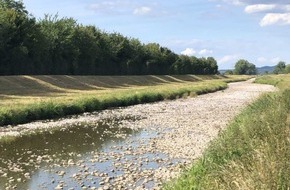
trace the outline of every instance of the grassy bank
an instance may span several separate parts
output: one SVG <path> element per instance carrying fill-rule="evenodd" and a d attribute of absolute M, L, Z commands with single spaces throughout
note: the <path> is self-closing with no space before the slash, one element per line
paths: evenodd
<path fill-rule="evenodd" d="M 248 76 L 238 76 L 224 77 L 215 75 L 213 76 L 206 76 L 185 75 L 181 76 L 128 76 L 124 77 L 120 76 L 6 76 L 0 77 L 0 126 L 14 124 L 24 123 L 36 120 L 56 118 L 68 115 L 101 110 L 108 108 L 158 101 L 166 99 L 173 99 L 189 95 L 193 96 L 199 94 L 217 91 L 227 87 L 226 82 L 245 80 Z"/>
<path fill-rule="evenodd" d="M 290 106 L 290 75 L 278 76 L 265 76 L 257 79 L 256 82 L 275 85 L 281 89 L 279 92 L 264 95 L 238 115 L 225 131 L 221 133 L 217 139 L 213 141 L 201 159 L 196 162 L 189 171 L 185 172 L 177 181 L 167 185 L 165 189 L 290 189 Z"/>

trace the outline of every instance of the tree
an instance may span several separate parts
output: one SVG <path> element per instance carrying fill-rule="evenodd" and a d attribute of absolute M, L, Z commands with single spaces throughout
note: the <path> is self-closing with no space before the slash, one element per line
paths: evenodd
<path fill-rule="evenodd" d="M 39 26 L 36 22 L 35 18 L 28 14 L 22 2 L 23 1 L 4 0 L 0 0 L 0 41 L 0 74 L 29 74 L 35 65 L 36 60 L 39 60 L 40 53 L 42 48 L 39 44 L 41 44 L 41 36 L 39 32 Z"/>
<path fill-rule="evenodd" d="M 218 67 L 215 59 L 211 57 L 205 58 L 199 58 L 182 55 L 178 55 L 169 49 L 156 43 L 143 44 L 137 39 L 129 38 L 118 33 L 107 33 L 100 30 L 93 26 L 84 26 L 78 23 L 72 18 L 59 18 L 56 16 L 45 15 L 44 19 L 37 21 L 33 16 L 29 14 L 21 0 L 0 0 L 0 75 L 41 74 L 45 74 L 90 75 L 94 74 L 105 75 L 128 75 L 151 74 L 163 75 L 166 74 L 216 74 Z"/>
<path fill-rule="evenodd" d="M 184 55 L 180 55 L 178 59 L 173 63 L 175 64 L 172 64 L 171 69 L 171 73 L 174 74 L 191 74 L 192 72 L 191 58 L 188 56 Z"/>
<path fill-rule="evenodd" d="M 285 73 L 286 63 L 284 61 L 280 61 L 275 67 L 273 73 L 276 74 L 280 74 Z"/>
<path fill-rule="evenodd" d="M 248 75 L 253 75 L 257 74 L 256 66 L 254 64 L 250 63 L 248 66 L 248 69 L 246 73 Z"/>
<path fill-rule="evenodd" d="M 224 74 L 227 75 L 233 75 L 233 71 L 231 70 L 227 70 L 227 72 L 226 70 Z"/>
<path fill-rule="evenodd" d="M 285 69 L 285 73 L 288 73 L 286 74 L 290 73 L 290 64 L 286 65 Z"/>
<path fill-rule="evenodd" d="M 45 52 L 46 56 L 45 62 L 48 64 L 47 68 L 50 74 L 75 74 L 69 71 L 75 70 L 71 67 L 76 64 L 77 60 L 79 54 L 78 49 L 73 42 L 77 25 L 75 20 L 71 18 L 63 18 L 59 19 L 57 15 L 53 16 L 47 14 L 44 19 L 40 21 L 41 29 L 42 34 L 45 36 L 47 51 Z"/>
<path fill-rule="evenodd" d="M 217 61 L 212 57 L 208 57 L 206 60 L 207 65 L 206 67 L 208 68 L 206 73 L 204 74 L 217 74 L 218 70 L 218 68 Z"/>
<path fill-rule="evenodd" d="M 145 50 L 148 57 L 146 58 L 148 58 L 146 62 L 147 69 L 147 73 L 145 74 L 161 74 L 163 69 L 166 68 L 166 64 L 164 60 L 164 56 L 162 55 L 163 49 L 164 48 L 159 45 L 161 44 L 155 43 L 150 43 L 145 45 Z"/>
<path fill-rule="evenodd" d="M 87 74 L 96 74 L 96 60 L 99 54 L 100 50 L 100 49 L 97 38 L 98 36 L 95 35 L 97 31 L 95 27 L 93 26 L 86 26 L 78 25 L 74 30 L 72 40 L 73 45 L 75 54 L 75 58 L 70 64 L 70 71 L 68 71 L 72 74 L 78 74 L 82 75 Z"/>
<path fill-rule="evenodd" d="M 252 75 L 256 74 L 256 66 L 253 64 L 248 62 L 247 60 L 241 59 L 242 60 L 238 60 L 235 65 L 234 74 L 242 75 L 244 74 L 248 75 Z"/>
<path fill-rule="evenodd" d="M 3 10 L 13 10 L 19 14 L 21 14 L 28 15 L 28 11 L 26 10 L 24 5 L 22 1 L 6 0 L 0 0 L 0 9 Z"/>
<path fill-rule="evenodd" d="M 127 74 L 130 75 L 140 75 L 145 74 L 147 69 L 146 67 L 146 63 L 147 57 L 144 45 L 137 39 L 134 39 L 134 38 L 130 40 L 131 52 L 131 57 L 127 62 Z"/>

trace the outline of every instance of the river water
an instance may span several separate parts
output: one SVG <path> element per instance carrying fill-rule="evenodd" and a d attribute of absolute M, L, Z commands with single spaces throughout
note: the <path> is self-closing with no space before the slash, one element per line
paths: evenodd
<path fill-rule="evenodd" d="M 106 151 L 112 144 L 120 145 L 125 137 L 129 135 L 134 136 L 140 132 L 125 128 L 120 128 L 115 125 L 102 124 L 98 123 L 92 124 L 89 125 L 70 126 L 63 127 L 59 130 L 56 130 L 44 132 L 21 137 L 11 143 L 0 144 L 0 150 L 1 154 L 0 161 L 0 167 L 2 171 L 2 176 L 0 179 L 0 186 L 4 187 L 17 185 L 18 189 L 54 189 L 60 180 L 65 181 L 68 186 L 77 188 L 79 186 L 76 181 L 69 177 L 78 172 L 78 165 L 86 165 L 85 161 L 90 160 L 93 155 L 101 151 Z M 84 168 L 83 173 L 86 172 L 101 171 L 105 172 L 108 167 L 109 163 L 105 161 L 97 164 L 89 169 Z M 99 183 L 98 180 L 92 180 L 93 183 Z M 82 183 L 89 185 L 87 181 Z M 61 174 L 65 172 L 66 175 Z"/>
<path fill-rule="evenodd" d="M 0 186 L 9 189 L 82 189 L 109 188 L 113 181 L 117 181 L 113 184 L 120 189 L 141 186 L 145 188 L 152 188 L 154 184 L 153 179 L 145 176 L 137 179 L 135 184 L 124 184 L 118 180 L 123 181 L 124 173 L 131 174 L 130 170 L 150 171 L 154 170 L 165 164 L 159 160 L 168 160 L 167 154 L 152 152 L 144 153 L 133 153 L 131 149 L 137 149 L 149 143 L 150 139 L 156 136 L 156 132 L 137 128 L 127 128 L 121 122 L 130 123 L 134 123 L 142 117 L 127 115 L 120 118 L 109 118 L 87 122 L 77 122 L 72 124 L 45 130 L 27 135 L 23 135 L 12 142 L 2 143 L 0 146 Z M 98 118 L 98 113 L 89 115 L 90 118 L 94 117 Z M 175 159 L 172 161 L 176 163 L 181 160 Z M 143 143 L 138 142 L 141 138 Z M 52 121 L 56 123 L 59 121 Z"/>

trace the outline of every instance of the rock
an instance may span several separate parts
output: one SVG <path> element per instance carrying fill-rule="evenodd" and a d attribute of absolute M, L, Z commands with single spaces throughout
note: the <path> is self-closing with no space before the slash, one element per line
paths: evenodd
<path fill-rule="evenodd" d="M 63 189 L 63 185 L 62 184 L 58 184 L 57 187 L 53 188 L 56 190 L 62 190 Z"/>
<path fill-rule="evenodd" d="M 25 173 L 24 176 L 26 179 L 30 179 L 30 174 L 29 173 Z"/>
<path fill-rule="evenodd" d="M 64 171 L 61 171 L 57 172 L 59 176 L 64 176 L 66 172 Z"/>
<path fill-rule="evenodd" d="M 76 164 L 74 162 L 72 159 L 71 159 L 69 159 L 67 164 L 71 166 Z"/>
<path fill-rule="evenodd" d="M 109 190 L 110 189 L 108 185 L 105 185 L 103 188 L 103 190 Z"/>
<path fill-rule="evenodd" d="M 102 181 L 98 184 L 102 186 L 106 183 L 103 181 Z"/>

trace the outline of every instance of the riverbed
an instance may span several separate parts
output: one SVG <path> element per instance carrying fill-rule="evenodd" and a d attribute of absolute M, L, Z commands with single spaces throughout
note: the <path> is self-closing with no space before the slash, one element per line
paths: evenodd
<path fill-rule="evenodd" d="M 253 79 L 245 82 L 230 83 L 228 89 L 213 93 L 192 97 L 154 103 L 137 105 L 124 108 L 110 109 L 98 112 L 84 114 L 56 120 L 41 121 L 15 126 L 8 126 L 0 129 L 0 138 L 7 136 L 16 136 L 16 140 L 0 144 L 0 186 L 9 189 L 104 189 L 159 189 L 163 183 L 179 176 L 181 172 L 201 156 L 208 145 L 228 124 L 239 112 L 263 93 L 277 90 L 272 86 L 252 83 Z"/>

